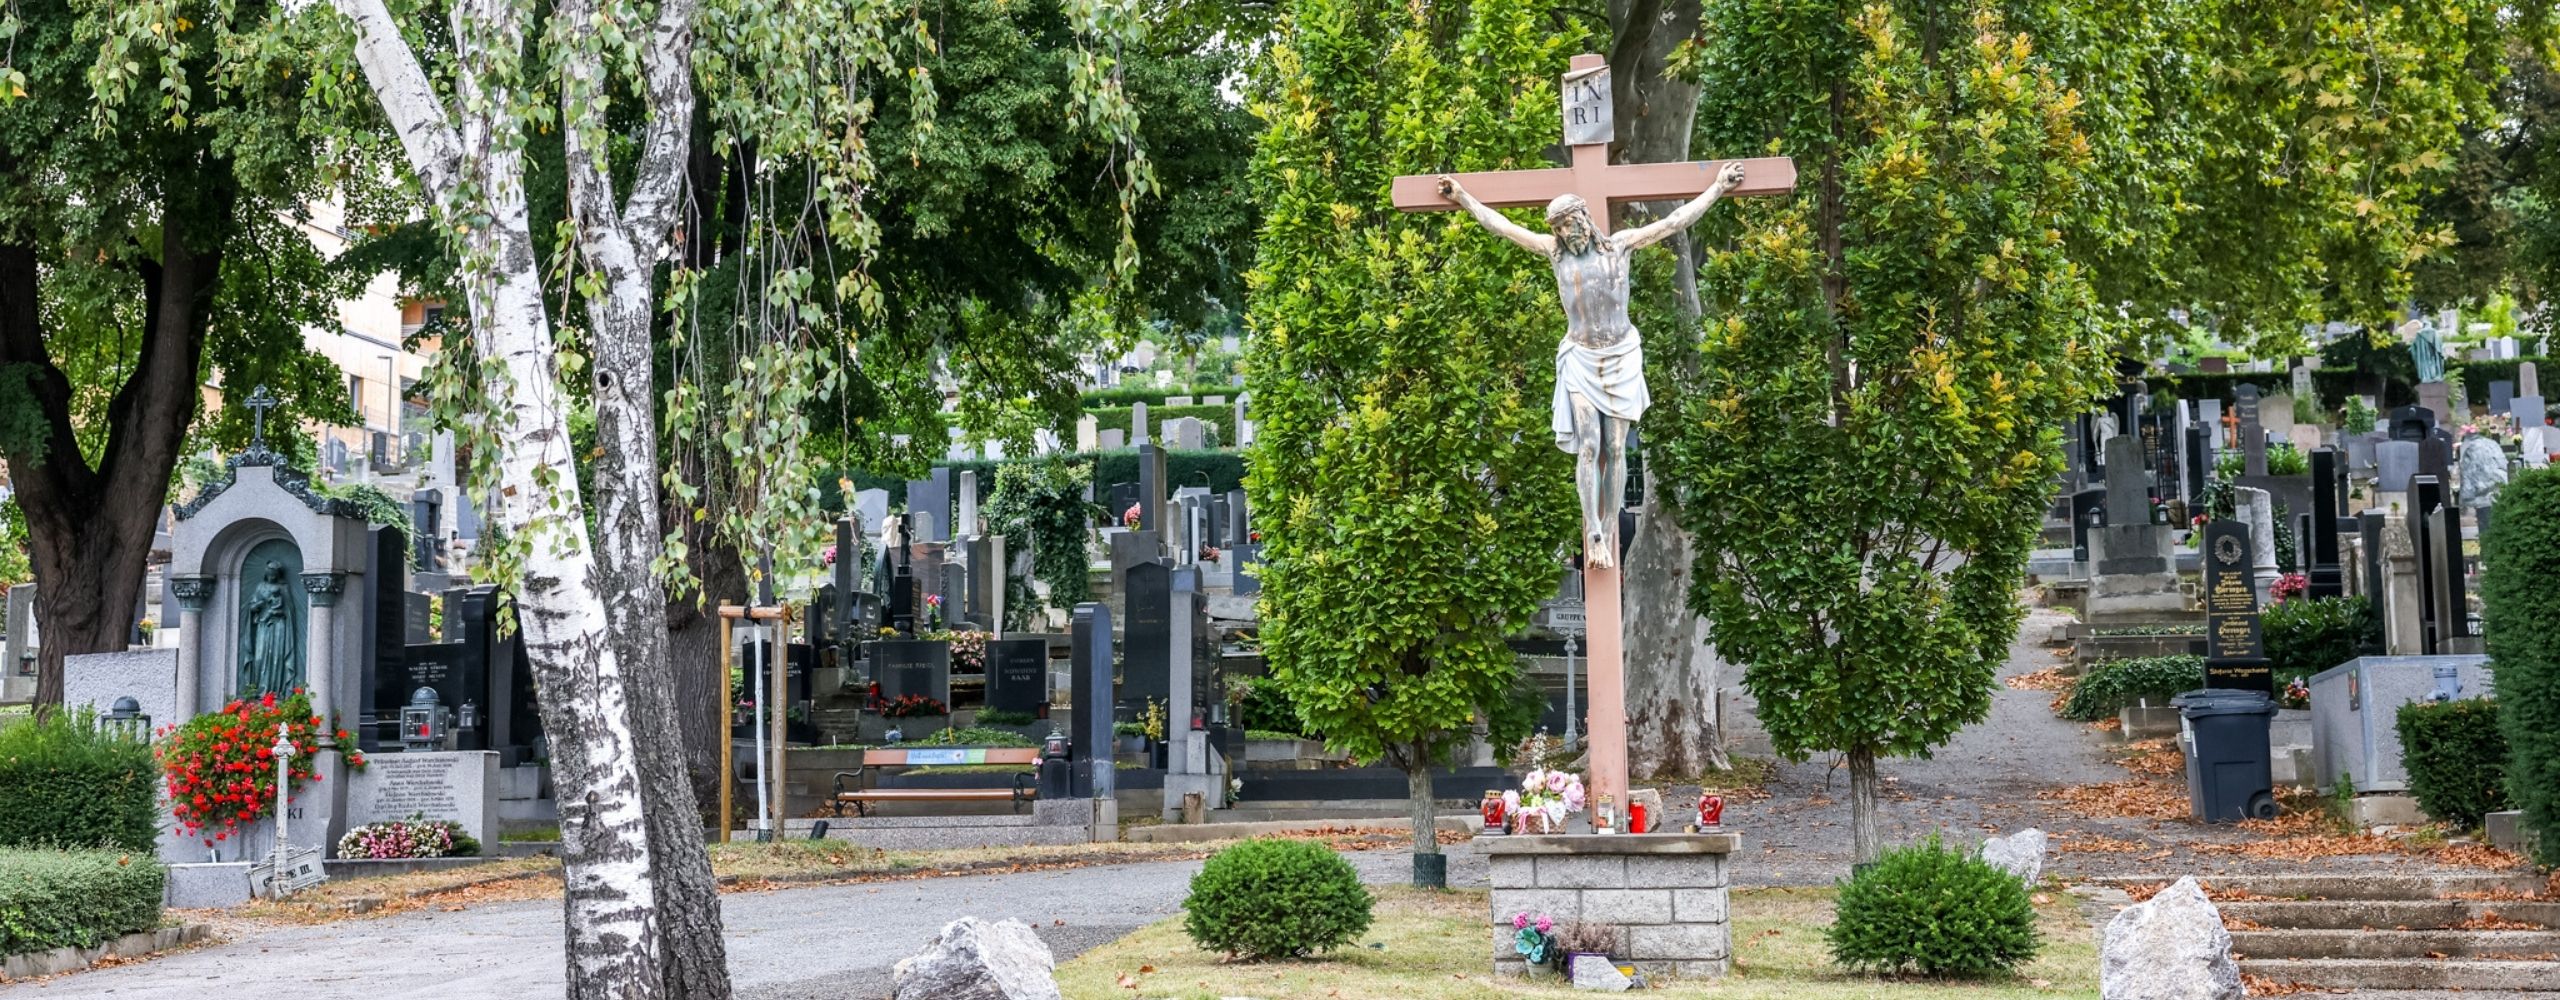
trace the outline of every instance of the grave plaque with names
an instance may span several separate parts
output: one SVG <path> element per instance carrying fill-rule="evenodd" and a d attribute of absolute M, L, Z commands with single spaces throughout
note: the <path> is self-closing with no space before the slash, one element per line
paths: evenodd
<path fill-rule="evenodd" d="M 1164 702 L 1170 697 L 1170 651 L 1173 590 L 1171 566 L 1155 562 L 1143 562 L 1130 568 L 1123 581 L 1127 589 L 1124 602 L 1123 657 L 1118 699 L 1133 713 L 1142 712 L 1147 701 Z"/>
<path fill-rule="evenodd" d="M 1073 782 L 1074 794 L 1083 797 L 1109 797 L 1114 794 L 1116 779 L 1113 751 L 1114 746 L 1112 625 L 1109 607 L 1096 601 L 1078 605 L 1071 615 L 1071 710 L 1075 733 L 1071 751 L 1078 765 Z"/>
<path fill-rule="evenodd" d="M 2239 436 L 2238 446 L 2242 449 L 2244 457 L 2244 476 L 2267 476 L 2264 434 L 2260 413 L 2261 400 L 2259 388 L 2253 384 L 2243 384 L 2236 389 L 2235 414 Z"/>
<path fill-rule="evenodd" d="M 949 705 L 950 643 L 942 640 L 882 640 L 871 643 L 870 655 L 875 677 L 884 700 L 893 701 L 908 695 L 921 695 Z"/>
<path fill-rule="evenodd" d="M 987 688 L 986 704 L 988 708 L 1002 711 L 1035 714 L 1049 702 L 1048 641 L 1041 638 L 991 640 L 986 644 Z"/>
<path fill-rule="evenodd" d="M 2265 692 L 2272 691 L 2271 668 L 2264 652 L 2252 563 L 2252 539 L 2245 523 L 2221 519 L 2207 524 L 2203 544 L 2207 643 L 2206 684 L 2211 688 Z"/>

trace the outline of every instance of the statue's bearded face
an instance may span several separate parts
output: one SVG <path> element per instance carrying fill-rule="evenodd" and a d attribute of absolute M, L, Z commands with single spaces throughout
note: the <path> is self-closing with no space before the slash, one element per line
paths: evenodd
<path fill-rule="evenodd" d="M 1551 228 L 1561 247 L 1570 253 L 1581 254 L 1589 252 L 1595 243 L 1596 230 L 1586 206 L 1576 205 L 1550 220 Z"/>

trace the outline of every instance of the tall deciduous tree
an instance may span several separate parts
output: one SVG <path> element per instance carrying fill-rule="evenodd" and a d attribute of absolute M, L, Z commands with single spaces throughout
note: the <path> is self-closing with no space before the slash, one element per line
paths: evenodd
<path fill-rule="evenodd" d="M 341 163 L 312 153 L 307 141 L 333 124 L 303 111 L 310 58 L 289 45 L 246 43 L 152 66 L 154 73 L 201 82 L 194 115 L 176 114 L 125 97 L 141 82 L 142 64 L 111 42 L 136 18 L 159 17 L 164 31 L 201 42 L 210 36 L 213 4 L 180 2 L 139 6 L 46 0 L 14 5 L 0 18 L 10 45 L 0 69 L 0 443 L 41 594 L 36 613 L 43 634 L 36 702 L 60 704 L 64 655 L 122 649 L 130 642 L 153 536 L 211 377 L 240 392 L 265 382 L 286 402 L 277 419 L 353 420 L 341 373 L 302 344 L 305 327 L 335 323 L 331 301 L 347 290 L 292 220 Z M 245 441 L 246 422 L 233 414 L 208 422 L 201 444 Z M 258 1 L 231 8 L 231 17 L 261 25 L 282 18 L 275 5 Z"/>
<path fill-rule="evenodd" d="M 1533 6 L 1513 0 L 1415 5 L 1369 0 L 1294 0 L 1258 74 L 1256 111 L 1268 124 L 1252 173 L 1265 224 L 1250 288 L 1248 379 L 1260 424 L 1248 475 L 1264 540 L 1263 642 L 1272 673 L 1311 729 L 1359 758 L 1387 760 L 1410 775 L 1416 858 L 1436 854 L 1429 769 L 1444 762 L 1481 714 L 1497 718 L 1496 739 L 1518 735 L 1519 666 L 1505 642 L 1554 591 L 1576 520 L 1565 459 L 1548 430 L 1553 348 L 1563 324 L 1544 261 L 1478 231 L 1461 214 L 1401 215 L 1388 199 L 1391 177 L 1403 173 L 1532 167 L 1557 134 L 1555 79 L 1577 39 L 1551 32 Z"/>
<path fill-rule="evenodd" d="M 2088 397 L 2100 372 L 2089 288 L 2063 243 L 2090 161 L 2068 94 L 2023 38 L 1977 4 L 1873 5 L 1851 19 L 1808 8 L 1723 7 L 1713 65 L 1736 72 L 1727 87 L 1711 76 L 1707 90 L 1743 107 L 1707 106 L 1731 123 L 1759 111 L 1784 129 L 1770 147 L 1798 158 L 1808 194 L 1795 202 L 1743 208 L 1749 226 L 1738 247 L 1711 255 L 1698 363 L 1659 395 L 1647 453 L 1699 538 L 1696 600 L 1721 651 L 1746 665 L 1744 682 L 1779 753 L 1796 758 L 1834 750 L 1848 759 L 1857 857 L 1878 855 L 1875 803 L 1879 757 L 1923 754 L 1987 712 L 1994 678 L 2021 613 L 2012 597 L 2057 465 L 2053 430 Z"/>

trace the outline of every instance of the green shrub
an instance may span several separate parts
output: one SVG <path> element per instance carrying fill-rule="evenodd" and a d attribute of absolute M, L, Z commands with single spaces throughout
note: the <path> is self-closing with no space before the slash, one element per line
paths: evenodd
<path fill-rule="evenodd" d="M 1003 748 L 1037 747 L 1040 743 L 1018 732 L 979 726 L 941 730 L 924 740 L 911 741 L 906 745 L 914 745 L 918 743 Z"/>
<path fill-rule="evenodd" d="M 2263 640 L 2276 687 L 2280 688 L 2295 677 L 2307 678 L 2354 659 L 2368 643 L 2379 643 L 2380 620 L 2372 614 L 2370 602 L 2361 598 L 2338 598 L 2284 600 L 2264 610 L 2262 620 Z"/>
<path fill-rule="evenodd" d="M 13 955 L 65 947 L 93 947 L 108 939 L 158 927 L 166 872 L 150 854 L 132 850 L 0 849 L 0 955 Z"/>
<path fill-rule="evenodd" d="M 2441 703 L 2412 702 L 2398 708 L 2395 725 L 2401 741 L 2409 790 L 2429 816 L 2468 829 L 2480 827 L 2486 813 L 2508 808 L 2503 781 L 2509 746 L 2499 729 L 2498 708 L 2490 699 L 2468 699 Z"/>
<path fill-rule="evenodd" d="M 1083 407 L 1089 410 L 1102 407 L 1115 407 L 1126 408 L 1136 402 L 1147 402 L 1151 408 L 1162 406 L 1171 396 L 1191 396 L 1197 399 L 1212 395 L 1224 395 L 1231 402 L 1245 391 L 1242 386 L 1208 383 L 1202 383 L 1181 387 L 1155 387 L 1119 386 L 1085 391 L 1082 395 Z"/>
<path fill-rule="evenodd" d="M 980 709 L 975 716 L 976 727 L 1028 726 L 1038 720 L 1036 715 L 1030 712 L 1012 711 L 997 709 Z"/>
<path fill-rule="evenodd" d="M 2121 708 L 2146 696 L 2159 703 L 2176 694 L 2201 688 L 2205 685 L 2203 658 L 2191 655 L 2174 655 L 2101 661 L 2092 664 L 2075 682 L 2060 714 L 2065 718 L 2082 721 L 2095 721 L 2112 716 Z"/>
<path fill-rule="evenodd" d="M 26 721 L 0 728 L 0 847 L 109 847 L 139 851 L 151 851 L 156 844 L 159 813 L 155 797 L 160 770 L 147 744 L 100 729 L 88 713 L 56 713 L 42 721 Z"/>
<path fill-rule="evenodd" d="M 2502 729 L 2509 747 L 2505 776 L 2512 801 L 2523 811 L 2527 827 L 2540 832 L 2538 858 L 2545 866 L 2560 866 L 2560 470 L 2530 470 L 2517 475 L 2500 495 L 2496 511 L 2481 539 L 2485 640 L 2493 674 Z"/>
<path fill-rule="evenodd" d="M 1324 845 L 1304 840 L 1262 839 L 1247 841 L 1214 854 L 1190 883 L 1184 926 L 1191 939 L 1202 948 L 1252 959 L 1300 957 L 1330 950 L 1353 940 L 1370 925 L 1372 898 L 1349 863 Z"/>
<path fill-rule="evenodd" d="M 1836 903 L 1836 921 L 1826 934 L 1836 963 L 1854 970 L 1972 978 L 2001 973 L 2033 957 L 2040 943 L 2028 892 L 2016 876 L 1985 862 L 1969 852 L 1946 848 L 1935 834 L 1920 843 L 1890 851 L 1841 886 Z"/>

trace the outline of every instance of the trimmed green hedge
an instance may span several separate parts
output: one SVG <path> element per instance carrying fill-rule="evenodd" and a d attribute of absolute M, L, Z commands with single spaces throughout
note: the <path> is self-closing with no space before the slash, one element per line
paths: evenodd
<path fill-rule="evenodd" d="M 14 955 L 66 947 L 92 948 L 111 938 L 156 928 L 159 924 L 166 871 L 148 852 L 102 850 L 0 849 L 0 955 Z"/>
<path fill-rule="evenodd" d="M 1149 404 L 1148 419 L 1152 426 L 1150 439 L 1163 441 L 1165 422 L 1182 417 L 1195 417 L 1208 426 L 1208 437 L 1225 446 L 1233 445 L 1233 435 L 1229 429 L 1234 422 L 1234 407 L 1230 404 L 1171 407 Z M 1133 407 L 1120 406 L 1087 409 L 1088 413 L 1096 417 L 1100 430 L 1120 429 L 1125 433 L 1132 431 Z"/>
<path fill-rule="evenodd" d="M 1170 388 L 1121 386 L 1087 391 L 1082 394 L 1083 408 L 1090 410 L 1109 407 L 1128 408 L 1132 403 L 1144 401 L 1153 409 L 1172 396 L 1190 396 L 1196 399 L 1211 395 L 1224 395 L 1231 401 L 1246 390 L 1244 386 L 1212 383 Z"/>
<path fill-rule="evenodd" d="M 1071 461 L 1094 464 L 1098 500 L 1106 499 L 1110 484 L 1138 481 L 1138 452 L 1134 447 L 1105 452 L 1053 455 L 1026 459 L 951 461 L 934 463 L 954 470 L 955 480 L 959 471 L 975 471 L 983 489 L 992 486 L 996 467 L 1014 461 L 1044 462 Z M 1242 452 L 1219 450 L 1167 450 L 1168 495 L 1177 487 L 1208 485 L 1216 493 L 1241 488 L 1245 467 Z M 849 476 L 856 490 L 878 488 L 889 492 L 893 509 L 904 509 L 906 478 L 894 474 L 855 472 Z M 820 477 L 820 504 L 830 507 L 843 507 L 834 475 Z"/>
<path fill-rule="evenodd" d="M 1328 951 L 1355 941 L 1371 924 L 1372 898 L 1352 866 L 1330 848 L 1308 840 L 1253 839 L 1229 847 L 1212 856 L 1192 879 L 1184 904 L 1186 933 L 1200 948 L 1248 959 L 1297 958 Z"/>
<path fill-rule="evenodd" d="M 2489 699 L 2467 699 L 2441 703 L 2416 701 L 2399 707 L 2394 724 L 2401 741 L 2409 789 L 2427 815 L 2468 829 L 2480 828 L 2486 813 L 2508 808 L 2503 780 L 2508 744 L 2500 732 L 2497 706 Z"/>
<path fill-rule="evenodd" d="M 107 847 L 150 852 L 156 843 L 159 814 L 155 797 L 160 770 L 147 744 L 99 730 L 88 712 L 76 712 L 0 727 L 0 847 Z"/>
<path fill-rule="evenodd" d="M 2076 680 L 2060 714 L 2065 718 L 2081 721 L 2095 721 L 2115 715 L 2119 709 L 2145 696 L 2164 706 L 2173 695 L 2202 688 L 2206 685 L 2203 658 L 2189 654 L 2098 661 Z"/>
<path fill-rule="evenodd" d="M 2528 362 L 2536 363 L 2539 371 L 2553 371 L 2553 359 L 2541 356 L 2527 356 L 2509 360 L 2449 362 L 2449 374 L 2459 374 L 2469 401 L 2485 406 L 2490 401 L 2489 384 L 2493 381 L 2517 381 L 2521 364 Z M 2451 368 L 2458 365 L 2458 373 L 2452 372 Z"/>
<path fill-rule="evenodd" d="M 2509 791 L 2529 827 L 2540 832 L 2538 858 L 2545 866 L 2560 866 L 2560 468 L 2521 472 L 2501 493 L 2496 511 L 2481 539 L 2485 642 L 2493 674 L 2501 725 L 2509 750 L 2505 774 Z"/>

